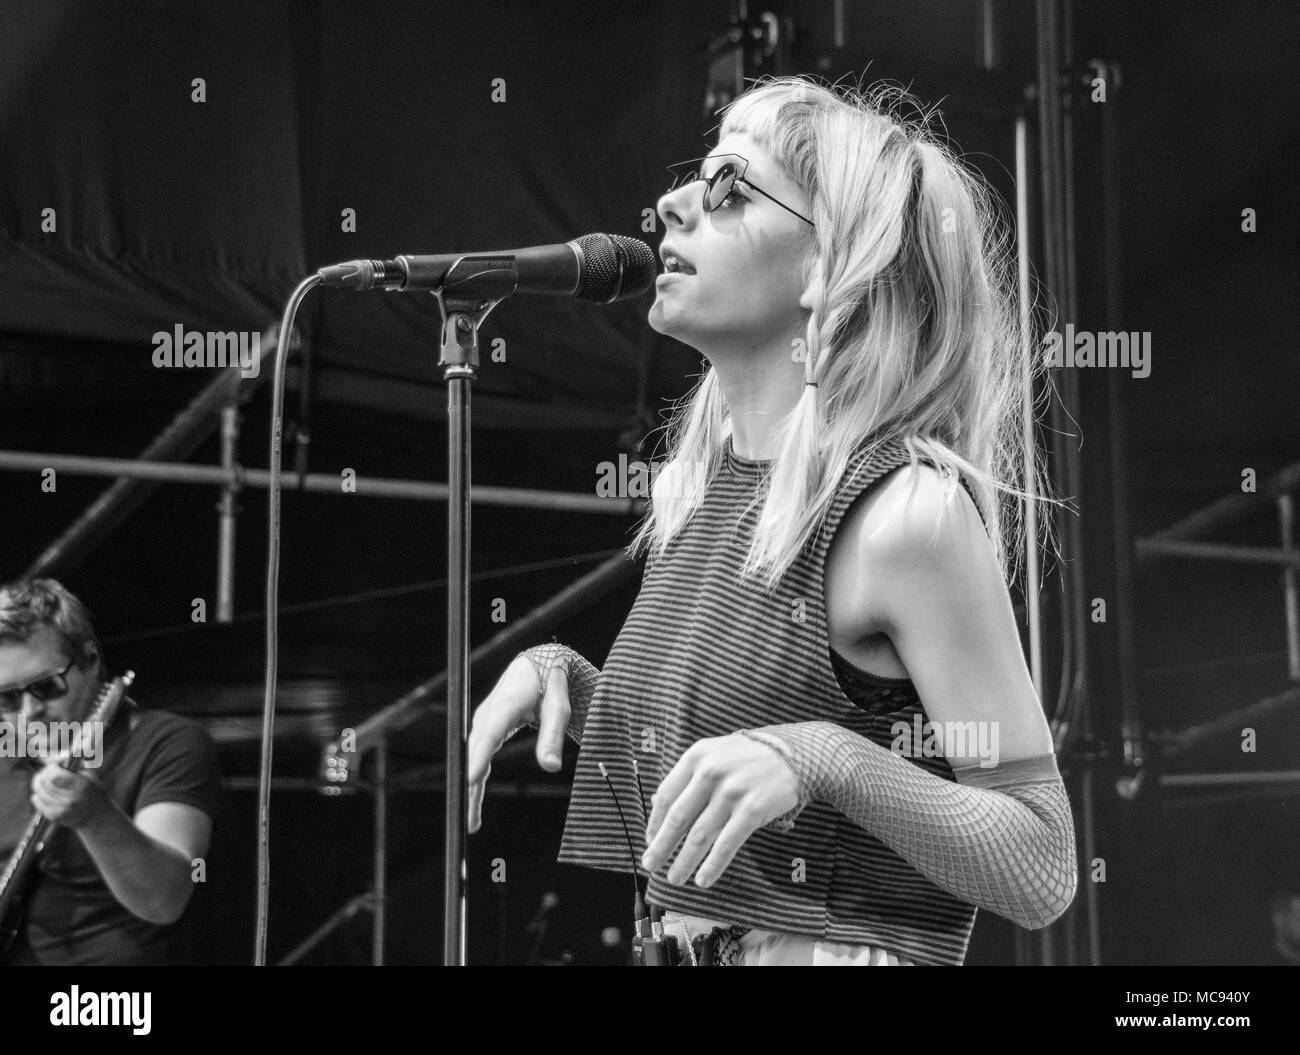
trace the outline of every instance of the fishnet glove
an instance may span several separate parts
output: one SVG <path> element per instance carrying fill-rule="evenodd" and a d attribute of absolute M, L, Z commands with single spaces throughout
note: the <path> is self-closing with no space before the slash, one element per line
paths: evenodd
<path fill-rule="evenodd" d="M 1059 917 L 1071 903 L 1078 881 L 1072 813 L 1053 755 L 1016 760 L 986 770 L 974 765 L 955 769 L 956 784 L 923 770 L 878 744 L 831 722 L 803 722 L 743 731 L 744 735 L 774 748 L 791 766 L 800 782 L 800 805 L 773 824 L 786 831 L 808 801 L 827 802 L 900 855 L 940 888 L 1029 929 L 1042 928 Z"/>
<path fill-rule="evenodd" d="M 601 671 L 573 649 L 554 642 L 532 647 L 520 653 L 528 658 L 533 665 L 539 680 L 539 700 L 544 697 L 551 671 L 557 666 L 565 671 L 571 712 L 567 730 L 568 736 L 580 745 L 588 711 Z M 530 728 L 538 728 L 537 722 L 528 722 Z"/>

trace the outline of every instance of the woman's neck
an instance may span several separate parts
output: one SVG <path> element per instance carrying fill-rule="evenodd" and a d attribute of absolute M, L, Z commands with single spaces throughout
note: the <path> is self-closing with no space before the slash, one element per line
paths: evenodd
<path fill-rule="evenodd" d="M 732 445 L 737 456 L 747 460 L 769 460 L 775 457 L 779 424 L 796 404 L 803 390 L 803 364 L 794 361 L 787 342 L 778 347 L 765 349 L 752 349 L 740 354 L 709 356 L 725 398 L 732 425 Z"/>

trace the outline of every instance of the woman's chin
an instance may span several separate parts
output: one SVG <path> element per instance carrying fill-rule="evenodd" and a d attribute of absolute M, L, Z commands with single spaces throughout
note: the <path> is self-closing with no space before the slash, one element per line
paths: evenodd
<path fill-rule="evenodd" d="M 647 319 L 649 326 L 658 333 L 674 340 L 698 352 L 708 359 L 709 353 L 704 349 L 714 349 L 719 343 L 719 338 L 726 338 L 715 329 L 702 329 L 698 324 L 698 316 L 690 312 L 674 309 L 671 303 L 665 304 L 662 298 L 657 298 L 650 307 Z"/>
<path fill-rule="evenodd" d="M 672 321 L 661 297 L 656 297 L 649 310 L 647 320 L 650 327 L 657 332 L 667 336 L 677 336 L 673 331 Z"/>

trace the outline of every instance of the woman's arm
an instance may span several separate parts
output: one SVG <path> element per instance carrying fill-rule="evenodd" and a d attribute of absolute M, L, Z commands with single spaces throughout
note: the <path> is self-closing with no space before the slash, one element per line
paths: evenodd
<path fill-rule="evenodd" d="M 868 624 L 887 633 L 914 683 L 932 724 L 959 734 L 940 741 L 958 782 L 952 783 L 833 723 L 812 721 L 745 732 L 783 755 L 799 779 L 801 801 L 826 801 L 895 850 L 940 887 L 1029 928 L 1048 924 L 1068 908 L 1078 882 L 1073 823 L 1065 790 L 1056 769 L 1049 730 L 1026 669 L 1005 585 L 973 502 L 959 486 L 945 509 L 940 474 L 923 465 L 915 478 L 904 468 L 856 505 L 840 527 L 850 551 L 846 583 L 836 584 Z M 788 828 L 798 808 L 774 823 Z"/>
<path fill-rule="evenodd" d="M 1031 930 L 1054 922 L 1072 902 L 1077 882 L 1073 824 L 1069 805 L 1052 754 L 1005 763 L 986 771 L 977 766 L 957 769 L 958 783 L 949 782 L 928 772 L 859 735 L 830 722 L 806 722 L 745 731 L 745 735 L 776 750 L 790 765 L 799 781 L 800 806 L 772 824 L 787 829 L 807 801 L 828 802 L 896 852 L 939 887 Z"/>

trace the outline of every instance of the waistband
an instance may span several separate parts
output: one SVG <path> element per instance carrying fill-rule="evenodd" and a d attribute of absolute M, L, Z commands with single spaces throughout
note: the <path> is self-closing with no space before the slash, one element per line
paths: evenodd
<path fill-rule="evenodd" d="M 825 941 L 808 936 L 748 928 L 726 921 L 667 911 L 662 916 L 664 933 L 675 936 L 683 953 L 682 965 L 750 966 L 915 966 L 913 961 L 876 946 Z"/>

